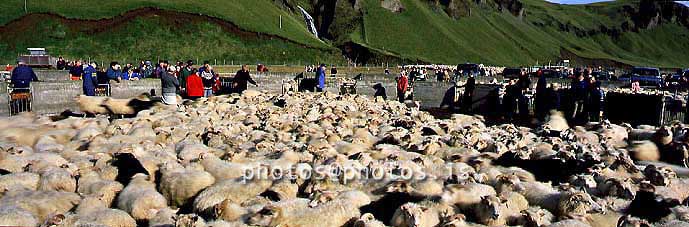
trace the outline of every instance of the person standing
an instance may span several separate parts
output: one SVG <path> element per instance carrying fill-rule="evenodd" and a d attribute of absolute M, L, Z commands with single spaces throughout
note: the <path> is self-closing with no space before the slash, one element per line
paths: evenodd
<path fill-rule="evenodd" d="M 502 101 L 503 107 L 504 117 L 507 122 L 512 121 L 515 114 L 515 109 L 517 102 L 517 100 L 521 92 L 520 93 L 520 88 L 516 85 L 516 81 L 514 80 L 510 80 L 508 84 L 505 88 L 505 94 Z"/>
<path fill-rule="evenodd" d="M 581 118 L 583 118 L 584 108 L 585 102 L 587 99 L 588 90 L 587 87 L 587 83 L 584 79 L 584 75 L 582 73 L 578 73 L 576 81 L 572 83 L 571 87 L 573 98 L 574 103 L 574 107 L 572 116 L 572 120 L 575 120 L 575 122 L 580 122 Z"/>
<path fill-rule="evenodd" d="M 535 111 L 536 117 L 540 120 L 544 120 L 550 108 L 547 105 L 547 80 L 540 68 L 537 72 L 538 79 L 536 87 L 535 101 Z"/>
<path fill-rule="evenodd" d="M 250 73 L 248 66 L 245 64 L 244 66 L 243 64 L 240 70 L 236 72 L 233 82 L 233 92 L 242 94 L 241 93 L 247 89 L 248 82 L 256 86 L 258 86 L 251 76 Z"/>
<path fill-rule="evenodd" d="M 332 67 L 331 65 L 331 69 L 330 72 L 331 76 L 335 76 L 339 73 L 338 72 L 337 68 L 333 65 Z"/>
<path fill-rule="evenodd" d="M 166 72 L 162 75 L 161 79 L 162 91 L 162 100 L 164 104 L 171 105 L 177 105 L 177 95 L 179 87 L 179 81 L 176 76 L 176 71 L 177 71 L 175 66 L 169 66 Z"/>
<path fill-rule="evenodd" d="M 97 86 L 97 64 L 93 61 L 84 71 L 82 79 L 82 86 L 84 95 L 89 96 L 95 96 L 95 89 Z"/>
<path fill-rule="evenodd" d="M 191 74 L 187 77 L 186 81 L 187 95 L 190 99 L 196 99 L 204 96 L 204 87 L 202 78 L 199 76 L 195 69 L 193 69 Z"/>
<path fill-rule="evenodd" d="M 121 76 L 122 72 L 120 70 L 120 65 L 116 62 L 111 62 L 110 66 L 107 70 L 106 72 L 108 80 L 113 80 L 118 82 L 121 80 Z"/>
<path fill-rule="evenodd" d="M 162 60 L 164 61 L 160 61 L 158 66 L 153 72 L 153 77 L 156 78 L 162 78 L 162 75 L 166 73 L 166 69 L 168 69 L 168 61 L 166 60 Z"/>
<path fill-rule="evenodd" d="M 204 71 L 200 72 L 200 76 L 202 79 L 202 81 L 204 89 L 204 97 L 209 97 L 213 95 L 213 87 L 215 83 L 215 77 L 212 71 L 212 67 L 208 66 L 209 67 L 203 67 Z"/>
<path fill-rule="evenodd" d="M 408 78 L 406 74 L 406 71 L 403 70 L 397 80 L 397 94 L 399 102 L 404 103 L 404 101 L 406 97 L 406 91 L 407 93 L 409 83 Z"/>
<path fill-rule="evenodd" d="M 32 68 L 27 65 L 24 61 L 19 61 L 17 67 L 12 70 L 11 77 L 11 84 L 15 89 L 20 88 L 18 89 L 23 89 L 30 88 L 30 83 L 33 81 L 39 81 L 35 73 Z"/>
<path fill-rule="evenodd" d="M 67 64 L 65 60 L 64 60 L 62 56 L 60 56 L 56 62 L 56 66 L 57 70 L 63 70 L 65 69 Z"/>
<path fill-rule="evenodd" d="M 386 90 L 382 85 L 381 83 L 378 83 L 373 86 L 374 91 L 375 89 L 374 98 L 381 97 L 383 101 L 384 100 L 387 100 Z"/>
<path fill-rule="evenodd" d="M 321 64 L 316 71 L 316 75 L 318 84 L 317 88 L 317 92 L 323 92 L 325 89 L 325 77 L 326 69 L 325 64 Z"/>
<path fill-rule="evenodd" d="M 588 85 L 591 87 L 589 94 L 589 102 L 587 108 L 590 122 L 600 122 L 603 112 L 605 95 L 603 91 L 600 87 L 600 83 L 593 80 L 591 84 Z"/>
<path fill-rule="evenodd" d="M 186 84 L 187 86 L 186 79 L 193 73 L 194 69 L 193 66 L 193 62 L 192 60 L 188 60 L 186 63 L 186 64 L 182 70 L 181 69 L 179 80 L 181 86 L 180 87 L 181 92 L 183 96 L 186 95 L 187 95 L 187 91 Z"/>
<path fill-rule="evenodd" d="M 464 91 L 462 103 L 462 110 L 466 112 L 467 113 L 471 113 L 472 109 L 473 100 L 473 96 L 476 86 L 475 78 L 473 73 L 471 73 L 465 84 L 463 86 L 465 90 Z"/>
<path fill-rule="evenodd" d="M 70 79 L 73 80 L 81 80 L 82 76 L 83 78 L 84 70 L 81 61 L 76 61 L 74 65 L 70 70 Z"/>
<path fill-rule="evenodd" d="M 531 81 L 528 75 L 525 71 L 522 71 L 517 82 L 517 87 L 519 88 L 518 101 L 518 108 L 520 117 L 522 120 L 526 120 L 529 116 L 530 112 L 529 107 L 529 100 L 527 96 L 526 95 L 528 94 L 531 83 Z"/>

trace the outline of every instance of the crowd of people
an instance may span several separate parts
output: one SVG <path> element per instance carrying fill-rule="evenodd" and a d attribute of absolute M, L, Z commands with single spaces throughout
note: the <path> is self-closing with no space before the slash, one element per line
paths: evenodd
<path fill-rule="evenodd" d="M 543 75 L 542 70 L 538 70 L 535 74 L 536 84 L 533 90 L 530 76 L 523 71 L 517 79 L 508 79 L 504 85 L 502 95 L 500 113 L 505 121 L 527 121 L 533 117 L 544 121 L 551 110 L 561 110 L 562 105 L 569 105 L 573 107 L 572 115 L 566 116 L 576 123 L 597 122 L 601 120 L 603 113 L 605 94 L 598 80 L 587 71 L 576 72 L 569 87 L 568 98 L 572 103 L 561 103 L 560 83 L 549 83 L 547 76 Z M 465 113 L 472 113 L 472 105 L 474 101 L 476 82 L 472 73 L 463 84 L 458 81 L 446 92 L 440 107 L 443 108 L 447 107 Z M 461 96 L 459 90 L 462 86 L 464 90 Z M 533 116 L 530 107 L 533 103 Z"/>
<path fill-rule="evenodd" d="M 153 65 L 151 61 L 141 61 L 137 67 L 128 63 L 123 66 L 118 62 L 112 62 L 106 67 L 100 67 L 95 61 L 84 65 L 80 60 L 65 62 L 61 57 L 58 61 L 58 69 L 68 70 L 72 80 L 82 80 L 83 94 L 89 96 L 96 96 L 96 91 L 99 87 L 108 86 L 112 82 L 120 82 L 126 80 L 138 80 L 148 78 L 155 78 L 161 80 L 163 102 L 169 104 L 175 104 L 175 96 L 180 95 L 186 98 L 193 99 L 212 96 L 221 90 L 220 75 L 216 72 L 207 60 L 197 69 L 192 59 L 185 62 L 178 61 L 174 64 L 170 64 L 167 60 L 160 60 L 157 65 Z M 248 83 L 258 86 L 251 76 L 248 65 L 243 65 L 240 70 L 236 72 L 235 76 L 232 81 L 232 92 L 240 93 L 247 89 Z M 260 65 L 256 68 L 260 71 L 267 72 L 267 67 Z"/>

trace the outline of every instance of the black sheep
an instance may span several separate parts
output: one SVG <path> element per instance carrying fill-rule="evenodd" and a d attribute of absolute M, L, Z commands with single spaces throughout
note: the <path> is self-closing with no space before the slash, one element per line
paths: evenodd
<path fill-rule="evenodd" d="M 626 210 L 626 214 L 645 219 L 651 222 L 657 222 L 672 213 L 670 209 L 681 204 L 678 200 L 674 199 L 663 198 L 655 193 L 655 186 L 648 183 L 642 183 L 638 192 Z"/>

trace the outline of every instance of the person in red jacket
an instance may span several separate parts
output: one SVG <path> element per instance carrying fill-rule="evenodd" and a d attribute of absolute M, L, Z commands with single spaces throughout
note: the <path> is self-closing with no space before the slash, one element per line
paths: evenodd
<path fill-rule="evenodd" d="M 189 98 L 193 100 L 204 96 L 204 87 L 202 79 L 198 74 L 195 69 L 194 69 L 191 74 L 187 77 L 186 81 L 186 85 L 187 95 Z"/>
<path fill-rule="evenodd" d="M 404 103 L 405 97 L 405 93 L 407 92 L 408 86 L 408 78 L 405 71 L 403 71 L 400 73 L 400 77 L 398 77 L 397 82 L 397 93 L 399 101 L 400 102 Z"/>

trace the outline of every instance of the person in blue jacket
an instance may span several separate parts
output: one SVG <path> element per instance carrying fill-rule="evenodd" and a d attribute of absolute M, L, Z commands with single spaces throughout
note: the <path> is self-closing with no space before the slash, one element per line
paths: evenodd
<path fill-rule="evenodd" d="M 120 81 L 122 72 L 121 73 L 120 66 L 117 62 L 112 62 L 106 72 L 108 80 L 111 80 Z"/>
<path fill-rule="evenodd" d="M 83 89 L 84 95 L 89 96 L 95 96 L 95 89 L 97 85 L 97 73 L 96 66 L 97 68 L 97 63 L 93 62 L 84 70 L 83 80 L 82 78 L 83 84 Z"/>
<path fill-rule="evenodd" d="M 323 92 L 325 88 L 325 75 L 326 69 L 325 64 L 321 64 L 316 72 L 316 76 L 318 81 L 317 92 Z"/>
<path fill-rule="evenodd" d="M 21 61 L 19 61 L 17 67 L 12 71 L 11 78 L 11 83 L 14 89 L 15 88 L 29 88 L 32 81 L 38 81 L 38 79 L 35 73 L 32 69 L 31 67 L 27 66 L 25 62 Z"/>

